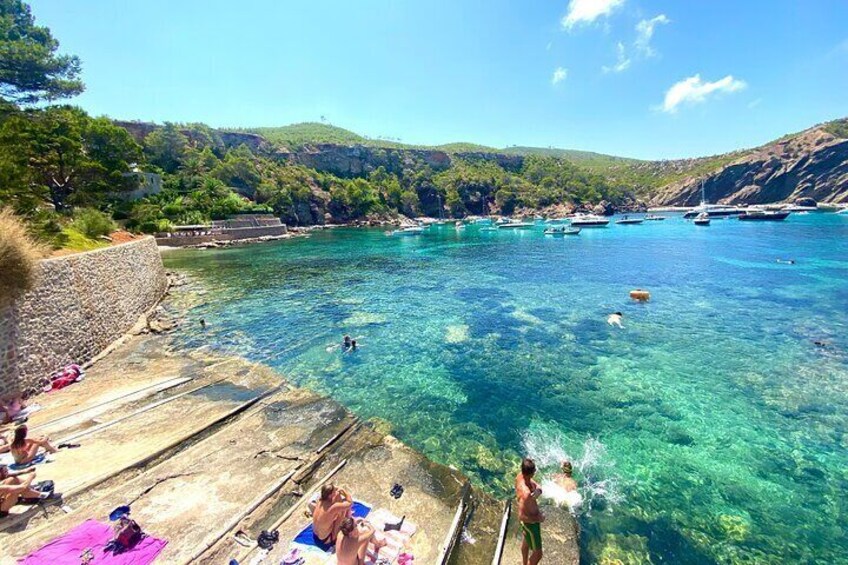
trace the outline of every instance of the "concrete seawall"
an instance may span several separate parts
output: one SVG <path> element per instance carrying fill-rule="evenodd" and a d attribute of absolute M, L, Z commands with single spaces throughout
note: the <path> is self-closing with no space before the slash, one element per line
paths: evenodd
<path fill-rule="evenodd" d="M 40 263 L 40 276 L 36 287 L 11 305 L 0 308 L 0 395 L 35 389 L 42 386 L 52 372 L 69 363 L 84 363 L 92 359 L 129 330 L 143 314 L 159 301 L 168 286 L 165 271 L 154 239 L 149 237 L 142 240 L 89 252 L 45 260 Z"/>

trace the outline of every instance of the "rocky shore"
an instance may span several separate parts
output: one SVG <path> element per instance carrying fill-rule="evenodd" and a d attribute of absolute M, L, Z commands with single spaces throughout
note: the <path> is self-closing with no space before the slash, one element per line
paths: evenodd
<path fill-rule="evenodd" d="M 92 518 L 103 521 L 113 507 L 130 503 L 134 517 L 149 535 L 169 541 L 157 563 L 222 563 L 234 557 L 242 562 L 279 563 L 291 540 L 309 521 L 303 514 L 308 499 L 326 480 L 342 484 L 374 508 L 403 517 L 418 528 L 406 548 L 421 563 L 472 565 L 492 563 L 501 531 L 504 504 L 475 486 L 460 472 L 431 461 L 394 438 L 384 423 L 363 421 L 329 398 L 294 386 L 266 366 L 216 352 L 212 345 L 184 349 L 181 338 L 185 326 L 199 323 L 191 309 L 204 301 L 205 289 L 178 273 L 168 273 L 169 286 L 164 300 L 142 320 L 120 346 L 89 368 L 87 379 L 58 394 L 39 399 L 44 408 L 29 419 L 31 428 L 61 441 L 76 441 L 81 447 L 51 456 L 51 464 L 37 466 L 38 479 L 51 479 L 64 494 L 62 504 L 38 508 L 18 506 L 0 525 L 0 564 L 13 563 L 50 540 Z M 545 551 L 559 563 L 578 564 L 576 525 L 567 513 L 552 512 L 563 533 L 551 532 Z M 253 542 L 263 529 L 278 529 L 281 542 L 268 552 L 261 552 Z M 518 553 L 518 538 L 512 534 L 505 540 L 503 556 L 510 564 Z M 404 494 L 396 500 L 389 492 L 395 483 L 404 485 Z M 325 562 L 307 555 L 306 565 Z"/>

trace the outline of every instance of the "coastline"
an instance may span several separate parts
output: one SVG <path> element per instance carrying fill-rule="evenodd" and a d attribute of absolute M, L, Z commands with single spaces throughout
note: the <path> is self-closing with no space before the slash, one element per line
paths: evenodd
<path fill-rule="evenodd" d="M 190 309 L 203 298 L 195 285 L 171 273 L 171 284 L 162 302 L 110 351 L 91 364 L 86 380 L 56 396 L 40 397 L 45 409 L 30 420 L 34 429 L 63 437 L 80 438 L 81 448 L 56 455 L 52 464 L 38 469 L 39 479 L 50 478 L 65 492 L 63 511 L 52 505 L 42 514 L 30 512 L 3 523 L 0 538 L 11 554 L 0 557 L 0 563 L 10 563 L 88 518 L 101 518 L 112 506 L 132 501 L 134 515 L 150 534 L 170 540 L 160 559 L 166 562 L 222 562 L 234 556 L 247 558 L 250 552 L 233 541 L 232 533 L 243 529 L 251 539 L 270 524 L 279 529 L 281 542 L 267 557 L 280 558 L 291 539 L 304 524 L 302 498 L 328 477 L 351 488 L 356 496 L 419 525 L 409 548 L 420 561 L 466 565 L 491 562 L 500 531 L 503 504 L 470 483 L 461 472 L 433 462 L 395 438 L 382 422 L 362 421 L 332 399 L 289 384 L 282 375 L 264 365 L 202 347 L 183 347 L 176 339 Z M 564 543 L 551 540 L 551 555 L 563 554 L 563 564 L 579 562 L 576 535 Z M 404 484 L 403 498 L 394 501 L 387 495 L 393 481 Z M 515 554 L 515 544 L 507 540 L 505 556 Z M 205 501 L 211 494 L 216 503 L 213 510 Z M 92 459 L 93 449 L 109 456 Z M 157 427 L 168 421 L 170 430 Z M 198 511 L 206 517 L 199 525 Z"/>

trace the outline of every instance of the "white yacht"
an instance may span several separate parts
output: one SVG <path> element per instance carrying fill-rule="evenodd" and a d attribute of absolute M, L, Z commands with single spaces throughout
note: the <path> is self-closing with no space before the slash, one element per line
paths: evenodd
<path fill-rule="evenodd" d="M 710 218 L 715 217 L 721 217 L 737 215 L 741 214 L 745 210 L 738 206 L 715 204 L 707 204 L 704 193 L 704 184 L 702 180 L 701 187 L 702 197 L 700 205 L 686 212 L 683 217 L 687 219 L 695 218 L 705 212 Z"/>
<path fill-rule="evenodd" d="M 571 220 L 571 225 L 577 227 L 606 227 L 609 223 L 609 219 L 604 217 L 592 214 L 576 214 Z"/>

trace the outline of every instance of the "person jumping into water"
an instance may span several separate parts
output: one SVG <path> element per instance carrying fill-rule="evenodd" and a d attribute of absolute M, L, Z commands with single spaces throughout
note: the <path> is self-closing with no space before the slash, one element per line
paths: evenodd
<path fill-rule="evenodd" d="M 535 462 L 529 458 L 522 460 L 521 469 L 515 480 L 515 487 L 518 504 L 519 519 L 522 536 L 522 565 L 537 565 L 541 560 L 543 556 L 541 532 L 541 524 L 545 519 L 538 506 L 537 499 L 541 496 L 542 491 L 538 483 L 533 480 L 536 470 Z"/>
<path fill-rule="evenodd" d="M 617 326 L 621 329 L 625 329 L 622 324 L 623 314 L 617 311 L 612 314 L 608 315 L 607 321 L 608 325 L 613 326 Z"/>
<path fill-rule="evenodd" d="M 554 475 L 554 481 L 562 488 L 565 493 L 565 501 L 568 505 L 570 510 L 574 512 L 582 505 L 583 499 L 578 490 L 578 484 L 573 477 L 573 467 L 571 461 L 565 460 L 561 464 L 561 474 Z"/>

